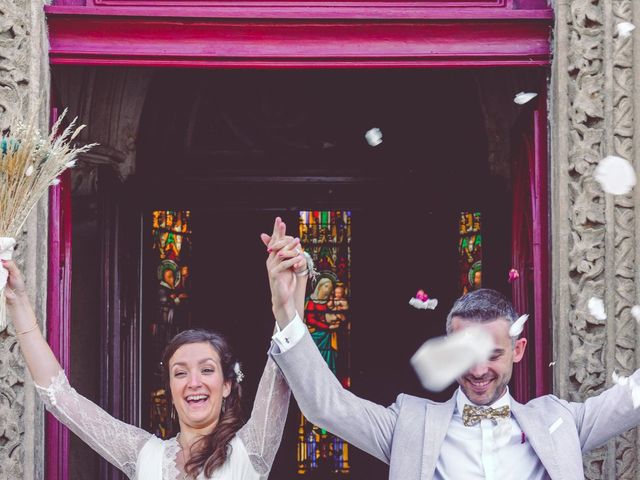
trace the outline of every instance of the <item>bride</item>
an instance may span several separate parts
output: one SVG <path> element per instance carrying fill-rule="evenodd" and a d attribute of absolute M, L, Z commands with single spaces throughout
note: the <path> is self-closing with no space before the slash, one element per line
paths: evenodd
<path fill-rule="evenodd" d="M 137 427 L 119 421 L 71 388 L 65 374 L 39 329 L 20 273 L 13 261 L 1 261 L 10 274 L 6 290 L 7 306 L 27 365 L 40 395 L 49 411 L 104 458 L 125 473 L 132 480 L 255 480 L 267 478 L 281 440 L 289 403 L 290 391 L 277 366 L 269 359 L 259 385 L 250 420 L 243 426 L 240 405 L 242 375 L 228 343 L 221 335 L 201 330 L 187 330 L 176 335 L 166 347 L 163 357 L 164 376 L 171 407 L 179 419 L 180 433 L 172 439 L 163 440 Z M 282 266 L 300 271 L 307 262 L 298 250 L 287 250 Z M 283 230 L 276 220 L 272 243 L 276 243 Z"/>

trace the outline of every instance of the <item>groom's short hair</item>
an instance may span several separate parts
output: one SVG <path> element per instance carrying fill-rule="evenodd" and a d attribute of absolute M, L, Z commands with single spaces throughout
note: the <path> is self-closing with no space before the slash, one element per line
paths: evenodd
<path fill-rule="evenodd" d="M 480 322 L 485 322 L 503 318 L 511 324 L 515 322 L 518 316 L 511 302 L 506 296 L 499 292 L 491 289 L 484 288 L 472 291 L 461 297 L 455 302 L 447 317 L 446 328 L 447 333 L 451 333 L 453 317 L 457 317 L 462 319 Z"/>

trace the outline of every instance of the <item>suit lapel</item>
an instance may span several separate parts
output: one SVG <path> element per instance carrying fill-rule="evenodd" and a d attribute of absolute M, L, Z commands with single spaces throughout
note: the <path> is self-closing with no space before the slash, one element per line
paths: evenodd
<path fill-rule="evenodd" d="M 450 424 L 455 407 L 455 395 L 445 403 L 426 404 L 426 413 L 421 476 L 423 480 L 432 478 L 434 473 L 440 450 Z"/>
<path fill-rule="evenodd" d="M 562 478 L 562 473 L 558 463 L 553 441 L 549 432 L 549 428 L 542 419 L 539 412 L 535 412 L 530 408 L 517 402 L 512 399 L 511 409 L 514 417 L 542 463 L 550 477 L 555 480 Z"/>

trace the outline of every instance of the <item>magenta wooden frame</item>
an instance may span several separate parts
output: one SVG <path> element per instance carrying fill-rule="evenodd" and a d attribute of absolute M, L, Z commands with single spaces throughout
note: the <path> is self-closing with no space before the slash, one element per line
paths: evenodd
<path fill-rule="evenodd" d="M 48 232 L 49 236 L 48 261 L 47 329 L 47 340 L 57 358 L 68 375 L 70 375 L 70 327 L 71 287 L 71 190 L 69 174 L 64 174 L 59 185 L 50 187 L 49 196 L 49 211 Z M 45 425 L 46 447 L 46 479 L 51 480 L 68 480 L 69 430 L 47 412 Z"/>
<path fill-rule="evenodd" d="M 386 68 L 533 66 L 547 66 L 550 60 L 549 45 L 550 19 L 511 21 L 498 20 L 462 21 L 443 20 L 394 22 L 342 20 L 338 21 L 232 20 L 188 18 L 176 19 L 149 17 L 123 17 L 97 14 L 87 15 L 68 13 L 68 7 L 48 7 L 47 12 L 50 40 L 50 60 L 52 64 L 217 68 Z"/>
<path fill-rule="evenodd" d="M 60 4 L 46 7 L 50 45 L 50 62 L 55 65 L 135 66 L 194 68 L 436 68 L 547 67 L 550 63 L 549 40 L 553 16 L 551 9 L 540 7 L 542 0 L 497 0 L 385 2 L 365 1 L 306 2 L 298 0 L 287 1 L 105 0 L 57 0 Z M 549 360 L 549 260 L 546 135 L 547 129 L 546 112 L 536 111 L 534 136 L 536 147 L 533 184 L 533 232 L 535 337 L 532 345 L 541 355 L 535 359 L 536 395 L 550 393 Z M 69 320 L 71 260 L 71 217 L 69 185 L 67 177 L 60 187 L 52 189 L 50 203 L 49 282 L 48 309 L 49 341 L 65 368 L 69 367 Z M 65 428 L 47 418 L 47 479 L 67 480 L 68 435 Z"/>

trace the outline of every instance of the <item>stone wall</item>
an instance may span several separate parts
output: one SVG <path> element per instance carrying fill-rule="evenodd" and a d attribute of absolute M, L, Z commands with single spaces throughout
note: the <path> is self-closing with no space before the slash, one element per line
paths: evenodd
<path fill-rule="evenodd" d="M 640 92 L 634 90 L 640 89 L 640 29 L 624 39 L 616 33 L 616 25 L 622 21 L 640 23 L 640 3 L 636 0 L 564 0 L 557 2 L 552 90 L 551 156 L 552 180 L 553 309 L 555 370 L 554 375 L 555 392 L 563 398 L 580 402 L 610 386 L 612 371 L 629 374 L 640 365 L 637 326 L 630 313 L 631 306 L 640 302 L 635 284 L 640 277 L 637 267 L 640 253 L 636 240 L 640 226 L 634 219 L 640 200 L 640 189 L 627 196 L 615 197 L 604 194 L 593 178 L 593 170 L 600 159 L 608 155 L 619 155 L 638 165 L 640 150 L 640 114 Z M 634 430 L 621 436 L 585 457 L 585 472 L 588 479 L 640 479 L 638 464 L 638 432 Z M 592 295 L 604 299 L 608 318 L 600 322 L 588 314 L 587 303 Z"/>
<path fill-rule="evenodd" d="M 43 4 L 36 0 L 5 0 L 0 3 L 0 129 L 4 131 L 17 119 L 36 118 L 42 129 L 46 129 L 49 116 L 49 92 L 48 47 L 43 9 Z M 0 480 L 33 479 L 43 479 L 43 419 L 41 403 L 36 399 L 32 382 L 25 368 L 11 327 L 0 333 L 0 426 Z M 31 296 L 39 319 L 45 319 L 46 304 L 47 242 L 47 205 L 46 200 L 39 204 L 28 220 L 20 238 L 17 256 L 26 278 Z"/>

